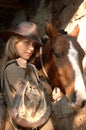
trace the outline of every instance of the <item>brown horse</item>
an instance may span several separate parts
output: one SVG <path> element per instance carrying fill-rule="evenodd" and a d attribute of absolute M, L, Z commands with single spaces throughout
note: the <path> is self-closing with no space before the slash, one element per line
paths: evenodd
<path fill-rule="evenodd" d="M 43 74 L 49 82 L 52 88 L 52 90 L 56 87 L 60 88 L 61 92 L 63 92 L 63 94 L 67 96 L 67 97 L 71 103 L 71 105 L 73 108 L 77 108 L 82 106 L 83 101 L 85 101 L 86 99 L 85 86 L 83 78 L 83 72 L 82 61 L 85 54 L 83 50 L 78 43 L 75 38 L 67 35 L 63 35 L 57 32 L 57 31 L 54 26 L 48 23 L 47 24 L 45 29 L 47 36 L 45 40 L 45 44 L 43 48 L 41 48 L 41 51 L 39 56 L 38 54 L 35 60 L 35 64 L 38 69 L 43 72 Z"/>

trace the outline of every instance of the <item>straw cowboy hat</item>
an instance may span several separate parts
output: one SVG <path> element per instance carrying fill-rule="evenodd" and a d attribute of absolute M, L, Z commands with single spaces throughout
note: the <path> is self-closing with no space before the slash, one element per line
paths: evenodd
<path fill-rule="evenodd" d="M 43 46 L 43 45 L 37 34 L 37 25 L 35 23 L 24 21 L 21 22 L 11 29 L 2 31 L 1 33 L 0 31 L 0 36 L 2 40 L 6 42 L 11 36 L 22 36 L 30 39 L 35 41 L 35 42 L 39 44 L 37 45 Z"/>

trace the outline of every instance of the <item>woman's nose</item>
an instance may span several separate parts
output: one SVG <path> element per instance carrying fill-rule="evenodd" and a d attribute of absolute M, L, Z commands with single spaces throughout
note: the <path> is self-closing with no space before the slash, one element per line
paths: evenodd
<path fill-rule="evenodd" d="M 33 44 L 29 44 L 28 49 L 30 49 L 32 52 L 34 49 L 34 48 Z"/>

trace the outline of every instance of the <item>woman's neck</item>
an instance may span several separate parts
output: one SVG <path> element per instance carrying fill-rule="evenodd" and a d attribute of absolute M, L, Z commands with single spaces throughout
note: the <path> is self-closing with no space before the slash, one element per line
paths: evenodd
<path fill-rule="evenodd" d="M 27 62 L 28 61 L 22 58 L 18 58 L 17 60 L 16 58 L 18 65 L 22 68 L 26 68 Z"/>

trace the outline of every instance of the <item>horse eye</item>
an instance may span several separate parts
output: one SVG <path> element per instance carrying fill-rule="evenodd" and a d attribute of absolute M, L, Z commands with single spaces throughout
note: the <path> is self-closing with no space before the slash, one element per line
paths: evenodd
<path fill-rule="evenodd" d="M 55 54 L 56 58 L 61 58 L 61 54 L 57 52 Z"/>

